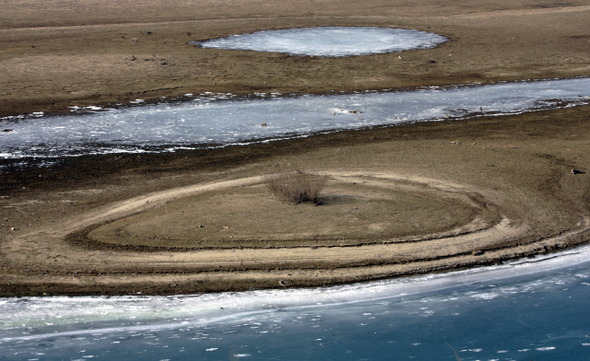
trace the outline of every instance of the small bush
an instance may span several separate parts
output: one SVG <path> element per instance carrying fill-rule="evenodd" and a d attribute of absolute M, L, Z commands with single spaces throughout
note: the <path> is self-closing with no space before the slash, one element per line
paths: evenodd
<path fill-rule="evenodd" d="M 320 203 L 319 195 L 325 184 L 327 179 L 323 177 L 299 171 L 288 171 L 269 175 L 264 178 L 265 184 L 269 191 L 276 196 L 282 201 L 289 203 L 295 204 L 307 202 L 311 202 L 316 204 Z"/>

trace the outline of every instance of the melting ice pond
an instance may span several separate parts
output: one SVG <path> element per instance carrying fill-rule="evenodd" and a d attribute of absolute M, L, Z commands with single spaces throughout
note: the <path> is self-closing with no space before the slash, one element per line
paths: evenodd
<path fill-rule="evenodd" d="M 531 111 L 590 103 L 590 78 L 571 79 L 492 84 L 484 86 L 432 87 L 409 91 L 390 92 L 386 91 L 331 95 L 280 96 L 280 94 L 260 94 L 255 97 L 238 98 L 227 94 L 204 94 L 189 101 L 103 110 L 87 110 L 63 116 L 38 116 L 5 118 L 0 121 L 0 159 L 47 158 L 93 154 L 173 151 L 180 148 L 249 143 L 287 137 L 304 136 L 316 133 L 380 126 L 394 125 L 416 121 L 433 121 L 491 115 L 514 114 Z"/>
<path fill-rule="evenodd" d="M 249 34 L 235 35 L 228 37 L 192 42 L 190 43 L 203 48 L 207 48 L 287 53 L 293 55 L 307 55 L 323 57 L 340 57 L 388 53 L 404 50 L 434 48 L 437 44 L 447 41 L 446 37 L 437 34 L 416 30 L 393 28 L 365 27 L 318 27 L 316 28 L 303 28 L 261 31 Z"/>
<path fill-rule="evenodd" d="M 463 360 L 589 360 L 590 353 L 590 246 L 574 250 L 490 267 L 450 273 L 327 288 L 262 291 L 186 296 L 156 297 L 131 296 L 121 297 L 76 297 L 14 298 L 0 299 L 0 359 L 5 360 L 258 360 L 317 360 L 325 361 L 370 360 L 455 360 L 451 344 Z"/>

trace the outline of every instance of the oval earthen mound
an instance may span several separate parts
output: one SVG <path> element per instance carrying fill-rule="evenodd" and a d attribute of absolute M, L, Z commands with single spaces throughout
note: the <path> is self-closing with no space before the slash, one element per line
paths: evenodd
<path fill-rule="evenodd" d="M 489 264 L 568 247 L 588 240 L 589 218 L 584 216 L 574 228 L 553 237 L 539 238 L 532 233 L 526 218 L 515 217 L 501 200 L 488 190 L 438 179 L 389 173 L 357 173 L 332 171 L 324 193 L 325 204 L 316 207 L 308 204 L 294 206 L 282 203 L 266 193 L 259 176 L 196 184 L 140 195 L 78 214 L 63 222 L 63 227 L 40 228 L 34 232 L 13 232 L 14 236 L 3 244 L 10 250 L 16 271 L 10 274 L 11 290 L 31 292 L 55 292 L 71 294 L 125 294 L 140 291 L 144 294 L 169 294 L 232 291 L 269 288 L 322 286 L 444 271 Z M 199 238 L 199 231 L 209 231 L 211 236 Z M 272 230 L 264 217 L 277 224 Z"/>
<path fill-rule="evenodd" d="M 261 184 L 257 184 L 219 189 L 185 197 L 167 203 L 161 206 L 121 218 L 97 227 L 88 233 L 88 238 L 95 244 L 149 248 L 200 249 L 233 248 L 271 248 L 348 246 L 412 241 L 458 234 L 488 228 L 499 221 L 500 217 L 495 211 L 484 206 L 466 195 L 388 179 L 370 178 L 332 178 L 323 190 L 320 205 L 306 203 L 295 205 L 282 202 L 274 196 Z"/>

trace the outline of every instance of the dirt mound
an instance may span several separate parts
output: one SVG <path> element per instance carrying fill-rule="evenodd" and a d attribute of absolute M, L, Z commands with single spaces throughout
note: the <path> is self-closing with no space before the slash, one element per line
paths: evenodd
<path fill-rule="evenodd" d="M 418 239 L 444 233 L 461 233 L 467 223 L 471 223 L 468 229 L 487 228 L 499 219 L 499 215 L 477 203 L 439 190 L 416 186 L 406 182 L 368 177 L 332 178 L 322 193 L 321 205 L 309 204 L 291 204 L 282 202 L 271 194 L 261 185 L 224 189 L 203 193 L 169 202 L 162 206 L 122 218 L 94 228 L 87 236 L 94 243 L 130 246 L 183 249 L 246 248 L 323 247 L 399 242 L 403 239 Z"/>

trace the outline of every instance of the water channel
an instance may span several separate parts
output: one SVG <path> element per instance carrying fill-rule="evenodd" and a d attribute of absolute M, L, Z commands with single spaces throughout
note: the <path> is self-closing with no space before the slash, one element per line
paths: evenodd
<path fill-rule="evenodd" d="M 108 109 L 73 109 L 72 114 L 59 116 L 47 116 L 37 115 L 4 119 L 0 124 L 0 159 L 54 158 L 92 154 L 156 152 L 235 144 L 245 144 L 288 137 L 307 136 L 317 133 L 381 126 L 392 126 L 410 122 L 436 121 L 453 119 L 457 120 L 480 116 L 515 114 L 567 106 L 581 105 L 590 103 L 590 78 L 566 79 L 448 87 L 430 87 L 406 91 L 380 91 L 349 94 L 284 96 L 280 94 L 258 94 L 251 97 L 236 98 L 228 94 L 201 94 L 187 101 Z"/>

